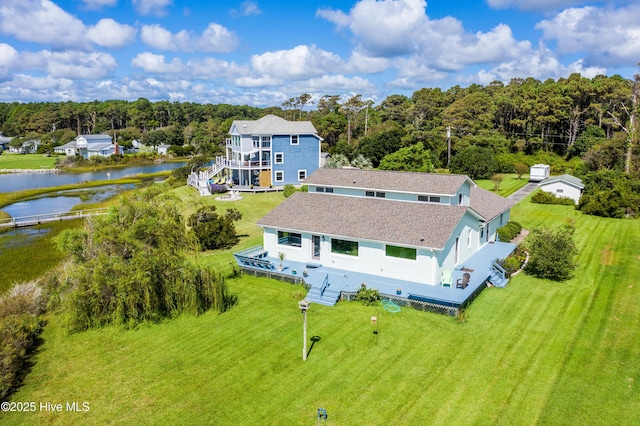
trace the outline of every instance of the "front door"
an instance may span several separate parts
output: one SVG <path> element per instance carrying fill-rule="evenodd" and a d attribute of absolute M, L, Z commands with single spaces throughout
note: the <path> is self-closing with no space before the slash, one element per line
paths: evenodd
<path fill-rule="evenodd" d="M 320 242 L 320 236 L 314 235 L 312 235 L 312 259 L 320 259 L 320 253 L 321 249 Z"/>

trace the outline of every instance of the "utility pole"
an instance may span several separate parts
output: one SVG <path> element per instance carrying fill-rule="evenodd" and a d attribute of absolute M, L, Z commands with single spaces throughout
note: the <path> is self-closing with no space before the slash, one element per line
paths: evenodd
<path fill-rule="evenodd" d="M 447 128 L 447 143 L 448 147 L 447 152 L 447 165 L 448 167 L 450 162 L 451 156 L 451 129 L 449 125 Z"/>

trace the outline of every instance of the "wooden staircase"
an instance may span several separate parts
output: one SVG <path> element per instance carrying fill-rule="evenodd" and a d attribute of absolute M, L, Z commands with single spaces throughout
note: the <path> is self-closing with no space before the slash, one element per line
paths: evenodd
<path fill-rule="evenodd" d="M 225 157 L 218 156 L 213 164 L 207 169 L 195 172 L 191 172 L 188 177 L 187 184 L 199 191 L 200 195 L 211 195 L 209 184 L 210 179 L 222 172 L 226 167 L 226 161 Z"/>

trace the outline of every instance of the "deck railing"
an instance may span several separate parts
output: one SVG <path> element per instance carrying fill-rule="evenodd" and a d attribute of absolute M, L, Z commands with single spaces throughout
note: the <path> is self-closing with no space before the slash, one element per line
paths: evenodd
<path fill-rule="evenodd" d="M 328 286 L 329 284 L 329 275 L 327 274 L 324 279 L 322 284 L 320 287 L 320 297 L 322 297 L 324 292 Z"/>

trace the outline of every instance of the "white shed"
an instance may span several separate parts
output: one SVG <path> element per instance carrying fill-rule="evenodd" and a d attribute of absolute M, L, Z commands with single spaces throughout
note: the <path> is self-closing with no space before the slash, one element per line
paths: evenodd
<path fill-rule="evenodd" d="M 559 198 L 564 197 L 573 199 L 576 204 L 579 202 L 584 185 L 580 179 L 570 175 L 565 174 L 563 175 L 550 177 L 538 184 L 541 190 L 550 193 Z"/>

